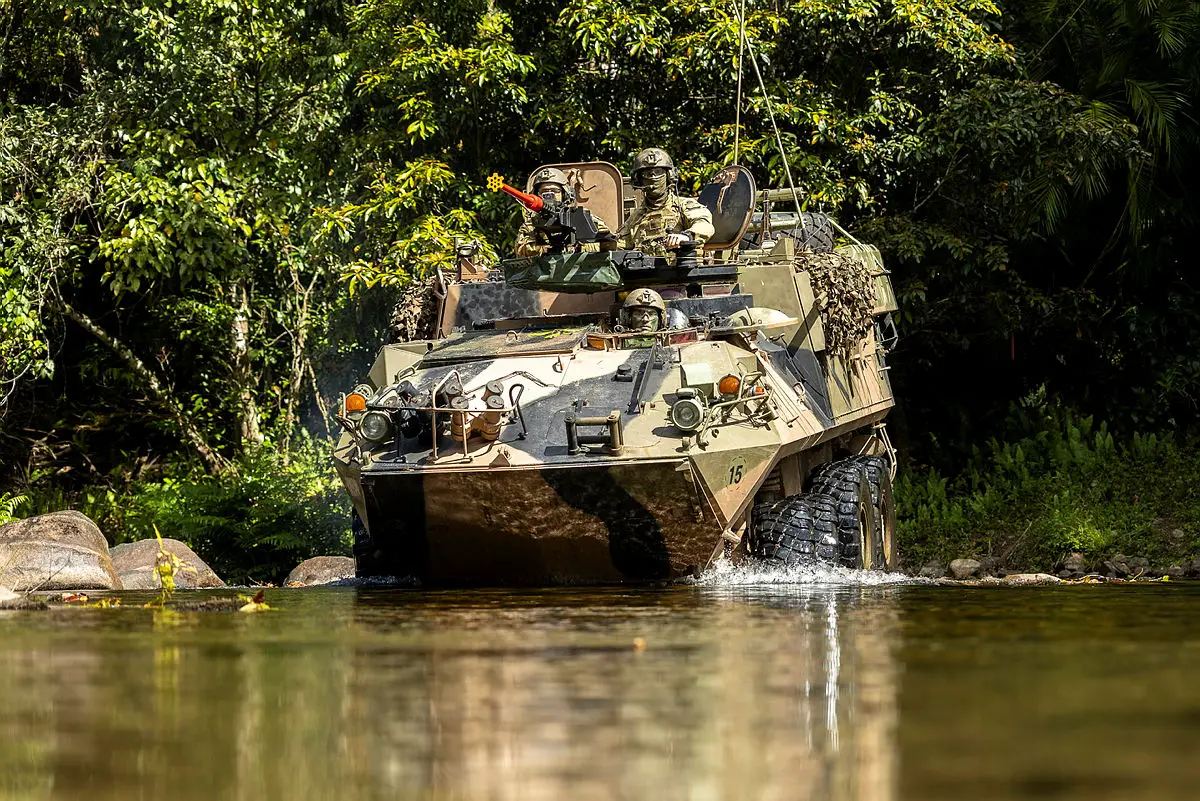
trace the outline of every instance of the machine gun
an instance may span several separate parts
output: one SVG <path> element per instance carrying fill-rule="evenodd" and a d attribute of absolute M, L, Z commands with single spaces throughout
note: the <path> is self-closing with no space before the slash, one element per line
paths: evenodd
<path fill-rule="evenodd" d="M 493 173 L 488 179 L 488 188 L 492 191 L 500 191 L 514 198 L 531 212 L 531 225 L 546 236 L 553 252 L 561 252 L 577 244 L 595 242 L 599 240 L 596 224 L 589 210 L 577 204 L 564 202 L 549 195 L 538 196 L 523 192 L 505 183 L 499 174 Z"/>

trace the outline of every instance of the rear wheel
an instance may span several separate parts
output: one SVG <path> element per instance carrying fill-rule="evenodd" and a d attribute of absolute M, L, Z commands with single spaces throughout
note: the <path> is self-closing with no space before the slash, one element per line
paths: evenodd
<path fill-rule="evenodd" d="M 889 469 L 886 460 L 877 456 L 856 456 L 826 464 L 816 470 L 810 480 L 810 492 L 831 498 L 836 506 L 840 565 L 857 569 L 888 570 L 896 567 L 895 535 L 896 519 Z"/>
<path fill-rule="evenodd" d="M 751 555 L 765 562 L 786 565 L 821 562 L 836 563 L 838 559 L 837 509 L 831 499 L 820 495 L 806 494 L 787 497 L 776 502 L 756 507 L 750 527 L 747 546 Z"/>

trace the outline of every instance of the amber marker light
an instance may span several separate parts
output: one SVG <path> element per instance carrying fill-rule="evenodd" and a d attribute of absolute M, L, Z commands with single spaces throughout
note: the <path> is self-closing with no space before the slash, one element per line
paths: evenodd
<path fill-rule="evenodd" d="M 362 394 L 356 393 L 352 393 L 346 396 L 345 409 L 348 412 L 357 412 L 366 410 L 366 398 Z"/>
<path fill-rule="evenodd" d="M 722 378 L 718 385 L 719 392 L 724 395 L 736 395 L 740 388 L 740 380 L 737 376 L 730 374 Z"/>

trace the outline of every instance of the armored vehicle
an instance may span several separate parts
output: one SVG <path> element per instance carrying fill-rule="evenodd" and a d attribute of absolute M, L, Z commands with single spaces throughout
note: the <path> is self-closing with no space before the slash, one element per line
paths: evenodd
<path fill-rule="evenodd" d="M 883 420 L 893 405 L 885 357 L 893 335 L 894 294 L 876 248 L 854 241 L 835 249 L 831 219 L 800 211 L 794 190 L 757 190 L 750 172 L 736 165 L 722 169 L 697 197 L 712 212 L 714 237 L 664 257 L 595 242 L 594 214 L 616 231 L 639 202 L 629 180 L 607 162 L 539 166 L 564 172 L 573 185 L 567 203 L 547 202 L 493 179 L 492 186 L 520 199 L 551 245 L 540 255 L 481 265 L 476 243 L 459 243 L 457 270 L 437 274 L 438 321 L 435 338 L 385 345 L 363 383 L 342 397 L 334 462 L 355 507 L 355 555 L 360 576 L 411 576 L 432 584 L 520 584 L 645 582 L 695 575 L 719 559 L 757 559 L 772 563 L 827 562 L 855 568 L 890 569 L 896 565 L 893 453 Z M 632 306 L 650 310 L 645 326 L 625 313 Z"/>

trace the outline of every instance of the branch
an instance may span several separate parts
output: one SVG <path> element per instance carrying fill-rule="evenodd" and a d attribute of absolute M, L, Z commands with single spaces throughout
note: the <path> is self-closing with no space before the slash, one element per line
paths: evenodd
<path fill-rule="evenodd" d="M 98 339 L 118 355 L 141 380 L 154 398 L 164 409 L 180 434 L 187 440 L 201 458 L 210 474 L 217 475 L 229 466 L 228 461 L 209 446 L 201 433 L 187 417 L 175 399 L 162 385 L 158 378 L 133 352 L 130 348 L 103 329 L 87 316 L 62 301 L 62 308 L 67 316 Z"/>

